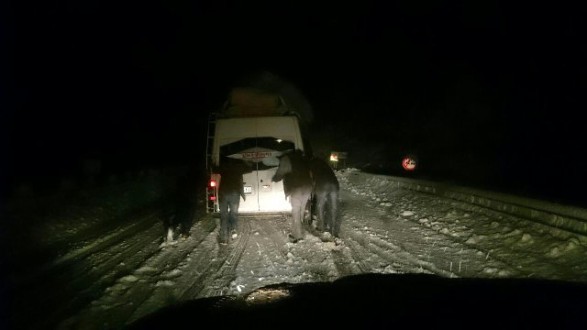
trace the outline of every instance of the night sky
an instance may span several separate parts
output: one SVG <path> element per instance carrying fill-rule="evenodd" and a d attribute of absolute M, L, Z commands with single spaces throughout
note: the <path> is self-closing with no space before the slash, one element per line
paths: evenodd
<path fill-rule="evenodd" d="M 586 183 L 582 112 L 585 108 L 585 37 L 580 30 L 579 5 L 531 2 L 513 5 L 508 1 L 363 1 L 345 4 L 321 5 L 290 1 L 243 1 L 237 5 L 221 1 L 41 1 L 9 4 L 6 30 L 8 84 L 3 93 L 2 128 L 4 179 L 10 185 L 23 180 L 41 181 L 78 172 L 81 159 L 102 158 L 105 170 L 114 173 L 132 169 L 198 162 L 203 152 L 207 113 L 221 106 L 231 87 L 245 75 L 266 70 L 291 82 L 303 92 L 314 108 L 315 120 L 310 129 L 315 137 L 330 133 L 332 149 L 343 149 L 391 169 L 403 153 L 416 153 L 422 163 L 421 178 L 467 183 L 580 204 L 587 196 L 580 188 Z"/>

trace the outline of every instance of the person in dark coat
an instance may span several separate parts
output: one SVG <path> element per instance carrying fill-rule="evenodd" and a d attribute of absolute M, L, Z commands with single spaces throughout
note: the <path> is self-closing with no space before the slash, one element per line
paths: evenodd
<path fill-rule="evenodd" d="M 226 157 L 222 157 L 218 171 L 220 175 L 219 189 L 218 193 L 220 213 L 220 223 L 219 242 L 225 244 L 228 242 L 230 234 L 236 235 L 238 224 L 238 210 L 241 198 L 246 201 L 246 196 L 244 191 L 243 174 L 252 172 L 249 166 L 244 161 Z"/>
<path fill-rule="evenodd" d="M 285 198 L 289 197 L 292 205 L 291 233 L 288 237 L 291 242 L 295 243 L 303 239 L 305 235 L 303 227 L 303 219 L 307 204 L 311 196 L 313 184 L 307 159 L 301 150 L 296 150 L 293 152 L 284 154 L 280 158 L 280 162 L 275 174 L 272 179 L 273 183 L 283 180 Z"/>
<path fill-rule="evenodd" d="M 179 237 L 184 240 L 188 238 L 190 234 L 190 230 L 193 224 L 196 208 L 198 183 L 197 179 L 198 167 L 191 165 L 184 174 L 179 176 L 177 179 L 171 207 L 163 217 L 163 221 L 165 233 L 164 242 L 169 243 L 174 242 L 176 230 L 179 229 Z"/>
<path fill-rule="evenodd" d="M 177 200 L 176 215 L 179 226 L 179 234 L 182 239 L 186 239 L 189 237 L 196 211 L 197 192 L 198 184 L 195 168 L 191 168 L 183 178 L 182 182 L 179 185 Z"/>
<path fill-rule="evenodd" d="M 310 160 L 309 165 L 313 183 L 313 195 L 316 202 L 317 224 L 316 229 L 320 231 L 328 230 L 335 237 L 339 237 L 341 218 L 337 216 L 338 208 L 338 204 L 340 185 L 333 170 L 327 162 L 320 158 L 314 158 Z"/>

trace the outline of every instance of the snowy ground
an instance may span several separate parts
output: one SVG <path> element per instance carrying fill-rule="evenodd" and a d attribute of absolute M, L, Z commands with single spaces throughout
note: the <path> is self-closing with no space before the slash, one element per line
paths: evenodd
<path fill-rule="evenodd" d="M 540 278 L 587 282 L 587 238 L 559 230 L 477 206 L 399 188 L 381 181 L 380 177 L 350 169 L 338 174 L 341 184 L 341 240 L 336 243 L 323 241 L 309 232 L 303 241 L 293 244 L 286 241 L 289 225 L 287 216 L 241 217 L 239 236 L 226 246 L 217 244 L 218 219 L 207 215 L 200 215 L 187 240 L 161 247 L 162 232 L 156 210 L 145 211 L 123 226 L 116 227 L 98 239 L 84 241 L 56 261 L 42 288 L 27 291 L 30 296 L 41 292 L 54 297 L 39 300 L 50 313 L 40 313 L 32 326 L 42 328 L 47 324 L 58 324 L 60 329 L 118 328 L 166 305 L 184 300 L 223 295 L 243 295 L 268 284 L 331 281 L 348 275 L 367 273 L 426 273 L 449 277 L 494 278 Z M 61 302 L 54 308 L 47 308 L 49 302 Z M 29 311 L 37 311 L 38 306 L 29 306 Z M 57 294 L 52 288 L 66 288 Z M 79 227 L 87 227 L 86 223 L 80 222 Z"/>

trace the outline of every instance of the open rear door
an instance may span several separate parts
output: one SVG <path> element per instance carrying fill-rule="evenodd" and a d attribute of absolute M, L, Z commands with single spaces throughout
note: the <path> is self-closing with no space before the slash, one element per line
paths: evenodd
<path fill-rule="evenodd" d="M 291 204 L 285 198 L 282 181 L 278 182 L 272 182 L 272 178 L 276 171 L 279 164 L 279 157 L 285 152 L 290 151 L 295 149 L 295 144 L 291 141 L 287 141 L 272 137 L 258 137 L 254 138 L 247 138 L 224 145 L 220 147 L 220 153 L 221 157 L 227 157 L 244 160 L 250 165 L 253 171 L 243 175 L 245 193 L 247 197 L 246 201 L 241 201 L 239 208 L 239 213 L 262 212 L 287 212 L 291 211 Z"/>
<path fill-rule="evenodd" d="M 217 165 L 222 157 L 228 157 L 236 159 L 241 159 L 247 162 L 253 170 L 243 176 L 245 191 L 247 197 L 246 201 L 241 201 L 239 208 L 239 213 L 278 212 L 291 212 L 291 203 L 284 197 L 283 182 L 271 182 L 279 164 L 279 156 L 287 152 L 298 149 L 304 150 L 303 142 L 297 117 L 293 116 L 269 116 L 267 117 L 229 118 L 220 119 L 216 121 L 213 154 L 213 161 Z"/>

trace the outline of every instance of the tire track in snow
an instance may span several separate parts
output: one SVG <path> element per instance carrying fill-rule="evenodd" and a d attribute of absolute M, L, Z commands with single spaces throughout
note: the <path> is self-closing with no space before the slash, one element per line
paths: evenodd
<path fill-rule="evenodd" d="M 86 310 L 82 311 L 81 316 L 68 320 L 63 324 L 83 324 L 93 322 L 90 320 L 103 320 L 105 324 L 122 326 L 133 314 L 150 296 L 154 290 L 154 285 L 165 273 L 174 269 L 185 257 L 191 251 L 197 248 L 216 226 L 210 219 L 204 219 L 196 223 L 192 231 L 192 236 L 184 242 L 180 242 L 176 245 L 160 249 L 158 243 L 162 234 L 160 226 L 152 230 L 150 234 L 155 234 L 158 238 L 149 245 L 155 244 L 156 250 L 148 256 L 137 254 L 128 257 L 127 263 L 134 265 L 134 271 L 127 271 L 123 274 L 119 274 L 118 278 L 102 293 L 100 298 L 92 303 Z M 112 274 L 106 276 L 113 278 Z"/>
<path fill-rule="evenodd" d="M 54 325 L 73 311 L 81 308 L 101 295 L 103 290 L 112 285 L 118 276 L 128 273 L 128 266 L 132 267 L 133 263 L 121 265 L 124 261 L 128 261 L 131 256 L 139 255 L 143 258 L 147 258 L 157 251 L 157 245 L 152 241 L 155 237 L 155 226 L 149 216 L 144 222 L 151 225 L 142 232 L 128 231 L 118 234 L 116 240 L 119 244 L 108 247 L 101 245 L 99 251 L 84 259 L 76 258 L 60 264 L 43 275 L 43 279 L 38 279 L 30 284 L 26 289 L 19 292 L 19 297 L 13 307 L 19 310 L 19 315 L 27 315 L 21 324 L 29 324 L 33 328 L 43 328 Z M 149 246 L 145 246 L 145 239 L 143 235 L 147 235 L 147 240 L 152 242 Z M 45 307 L 51 306 L 50 310 Z M 32 305 L 30 301 L 36 302 Z"/>
<path fill-rule="evenodd" d="M 399 267 L 398 272 L 405 273 L 427 273 L 434 274 L 446 277 L 458 277 L 455 273 L 439 268 L 432 263 L 421 259 L 404 249 L 392 243 L 380 239 L 376 237 L 369 237 L 357 231 L 352 231 L 349 236 L 366 250 L 373 254 L 377 255 L 382 259 L 394 266 L 394 270 Z"/>
<path fill-rule="evenodd" d="M 212 269 L 217 269 L 212 279 L 197 296 L 197 298 L 218 296 L 223 295 L 224 291 L 236 277 L 235 271 L 242 256 L 247 246 L 251 236 L 251 226 L 249 222 L 240 223 L 238 238 L 235 241 L 224 247 L 220 246 L 220 251 L 219 258 L 217 260 L 219 267 L 213 266 Z"/>
<path fill-rule="evenodd" d="M 480 267 L 469 269 L 467 265 L 467 270 L 464 275 L 471 277 L 494 277 L 495 270 L 499 269 L 503 270 L 508 269 L 505 273 L 507 276 L 528 277 L 532 276 L 532 274 L 496 254 L 494 249 L 476 244 L 470 243 L 469 239 L 476 234 L 469 233 L 474 230 L 462 225 L 465 219 L 476 218 L 470 214 L 454 220 L 463 228 L 448 230 L 445 226 L 449 225 L 438 216 L 440 214 L 453 214 L 455 209 L 462 211 L 466 209 L 452 205 L 448 205 L 447 201 L 439 200 L 444 198 L 436 198 L 424 193 L 418 192 L 411 192 L 413 193 L 402 196 L 403 204 L 402 209 L 418 209 L 413 205 L 425 203 L 429 207 L 424 211 L 429 212 L 434 207 L 436 212 L 429 214 L 423 214 L 417 218 L 438 219 L 431 225 L 427 223 L 421 223 L 414 218 L 410 217 L 403 218 L 403 220 L 410 222 L 419 227 L 424 231 L 429 231 L 439 236 L 443 237 L 448 241 L 461 246 L 461 252 L 464 250 L 473 251 L 474 257 L 469 256 L 469 259 L 476 260 Z M 471 260 L 459 260 L 457 269 L 457 262 L 449 261 L 449 272 L 454 267 L 460 274 L 462 266 L 461 261 L 464 261 L 470 264 Z M 500 246 L 500 250 L 505 248 L 515 254 L 515 253 L 508 245 Z M 451 201 L 451 204 L 455 203 L 460 205 L 466 203 Z M 464 236 L 462 232 L 469 232 Z M 443 249 L 446 253 L 446 244 Z M 444 226 L 437 225 L 441 222 Z M 425 198 L 424 202 L 420 201 Z M 367 202 L 374 206 L 371 202 Z"/>
<path fill-rule="evenodd" d="M 262 230 L 264 234 L 261 236 L 267 237 L 272 244 L 275 248 L 282 256 L 287 257 L 288 250 L 286 246 L 287 242 L 286 235 L 283 231 L 284 228 L 276 229 L 280 227 L 280 223 L 287 223 L 289 219 L 284 213 L 279 215 L 266 218 L 264 217 L 251 217 L 251 221 L 252 221 L 256 224 L 255 228 Z"/>
<path fill-rule="evenodd" d="M 477 250 L 487 255 L 488 259 L 507 266 L 511 271 L 511 275 L 522 277 L 533 277 L 537 275 L 530 271 L 525 270 L 525 265 L 534 265 L 539 264 L 548 265 L 547 269 L 552 270 L 546 278 L 553 278 L 575 280 L 585 277 L 585 273 L 579 269 L 563 275 L 562 268 L 568 269 L 567 263 L 559 258 L 545 258 L 549 251 L 540 250 L 533 244 L 523 244 L 515 243 L 496 245 L 488 242 L 495 233 L 495 228 L 491 226 L 505 229 L 497 235 L 501 237 L 521 242 L 528 237 L 532 237 L 528 240 L 545 236 L 552 237 L 552 241 L 548 244 L 537 244 L 544 246 L 565 246 L 581 241 L 581 235 L 526 218 L 517 217 L 507 213 L 460 201 L 444 198 L 439 198 L 435 201 L 435 208 L 444 206 L 451 218 L 458 222 L 465 225 L 472 219 L 484 219 L 488 223 L 484 226 L 475 225 L 471 230 L 472 234 L 466 237 L 454 236 L 440 230 L 438 232 L 466 246 Z M 441 218 L 440 221 L 447 226 L 453 225 Z M 418 195 L 413 197 L 432 199 L 427 195 L 422 196 Z M 516 264 L 508 261 L 514 255 Z M 464 212 L 466 216 L 456 216 L 458 212 Z M 474 242 L 480 238 L 486 237 L 485 241 Z M 487 230 L 479 233 L 479 228 Z"/>
<path fill-rule="evenodd" d="M 223 288 L 221 294 L 231 294 L 240 295 L 251 291 L 259 287 L 278 282 L 280 278 L 283 278 L 287 256 L 286 241 L 285 236 L 281 231 L 285 216 L 282 214 L 271 215 L 246 216 L 240 219 L 249 224 L 251 228 L 251 233 L 247 249 L 243 254 L 235 271 L 235 277 L 228 287 Z"/>
<path fill-rule="evenodd" d="M 425 256 L 432 248 L 428 242 L 422 242 L 424 238 L 413 233 L 411 229 L 411 224 L 407 223 L 405 219 L 390 219 L 387 211 L 381 210 L 370 200 L 343 188 L 341 195 L 345 205 L 342 224 L 346 230 L 342 232 L 350 239 L 356 243 L 351 246 L 356 251 L 360 245 L 369 255 L 376 255 L 383 260 L 382 265 L 388 264 L 383 271 L 418 273 L 430 273 L 448 277 L 458 277 L 452 270 L 450 260 L 446 269 L 418 256 L 421 252 Z M 400 240 L 407 242 L 413 241 L 409 249 L 403 245 Z M 385 231 L 384 238 L 380 238 L 376 231 Z M 377 221 L 364 222 L 359 219 L 371 219 Z M 399 242 L 393 243 L 389 240 L 393 238 Z M 406 195 L 396 195 L 401 199 Z M 381 272 L 380 268 L 372 271 Z M 448 241 L 442 244 L 453 244 Z M 367 224 L 375 229 L 366 226 Z"/>
<path fill-rule="evenodd" d="M 475 269 L 466 273 L 475 277 L 527 277 L 576 281 L 586 278 L 583 260 L 587 250 L 584 246 L 585 236 L 523 216 L 513 215 L 505 209 L 496 209 L 423 192 L 411 191 L 390 185 L 386 185 L 384 181 L 374 189 L 366 189 L 359 183 L 366 178 L 358 173 L 344 178 L 345 182 L 353 181 L 359 184 L 348 183 L 347 188 L 358 196 L 365 196 L 371 207 L 382 198 L 385 202 L 389 199 L 394 202 L 385 204 L 387 211 L 416 210 L 421 221 L 420 226 L 431 229 L 469 250 L 477 251 L 477 255 L 468 256 L 475 264 L 470 264 Z M 415 223 L 416 218 L 409 216 L 409 220 Z"/>
<path fill-rule="evenodd" d="M 418 204 L 429 205 L 421 211 L 429 212 L 434 205 L 443 209 L 432 213 L 435 215 L 426 218 L 435 218 L 439 215 L 453 210 L 444 203 L 440 203 L 428 195 L 417 192 L 407 192 L 390 194 L 392 207 L 384 210 L 368 194 L 357 194 L 355 188 L 350 191 L 345 189 L 344 194 L 351 194 L 356 198 L 349 198 L 350 203 L 359 203 L 363 198 L 363 210 L 369 210 L 377 215 L 367 215 L 366 218 L 380 220 L 376 222 L 370 222 L 369 225 L 385 231 L 391 232 L 394 237 L 402 239 L 394 243 L 390 243 L 385 234 L 385 239 L 374 240 L 373 242 L 386 242 L 397 246 L 403 251 L 414 251 L 414 253 L 410 252 L 415 260 L 422 260 L 417 263 L 427 270 L 442 276 L 451 276 L 459 274 L 464 276 L 495 277 L 497 269 L 507 269 L 507 276 L 526 275 L 513 265 L 498 257 L 492 255 L 477 246 L 466 243 L 470 235 L 463 237 L 452 235 L 444 230 L 426 227 L 410 216 L 403 216 L 401 210 L 409 210 L 418 209 Z M 422 237 L 416 237 L 412 229 L 419 233 L 424 233 L 426 238 L 435 242 L 431 245 L 427 243 L 422 243 Z M 437 263 L 433 268 L 423 266 L 432 262 L 418 258 L 419 254 L 428 255 L 428 259 Z M 366 225 L 355 220 L 362 217 L 358 215 L 351 215 L 351 221 L 359 228 Z M 448 250 L 460 250 L 463 254 L 454 255 L 443 253 Z M 425 203 L 417 200 L 422 198 L 427 199 Z M 379 244 L 384 250 L 387 246 Z M 398 214 L 394 218 L 390 214 Z M 369 237 L 377 237 L 375 234 Z M 418 227 L 409 228 L 414 225 Z M 441 275 L 446 271 L 446 275 Z M 438 242 L 438 246 L 434 246 Z"/>
<path fill-rule="evenodd" d="M 333 262 L 340 277 L 359 274 L 363 273 L 363 272 L 356 259 L 354 258 L 351 250 L 345 246 L 342 250 L 332 250 L 331 254 Z"/>
<path fill-rule="evenodd" d="M 204 230 L 196 231 L 192 230 L 192 236 L 198 236 L 199 243 L 196 245 L 191 244 L 183 255 L 183 258 L 178 258 L 179 262 L 175 262 L 167 264 L 163 273 L 159 273 L 151 282 L 154 287 L 151 293 L 147 298 L 134 312 L 132 316 L 127 319 L 127 324 L 149 313 L 159 309 L 169 304 L 184 300 L 191 299 L 185 296 L 185 288 L 190 288 L 194 282 L 194 278 L 199 278 L 207 269 L 210 265 L 210 261 L 218 254 L 217 233 L 218 231 L 216 221 L 212 217 L 208 216 L 207 220 L 210 226 Z M 146 267 L 147 272 L 150 267 Z"/>
<path fill-rule="evenodd" d="M 187 289 L 183 292 L 180 300 L 195 299 L 206 297 L 219 295 L 223 287 L 227 286 L 235 276 L 234 272 L 243 253 L 248 243 L 251 229 L 249 224 L 240 223 L 240 230 L 238 238 L 227 245 L 217 247 L 216 255 L 209 263 L 205 263 L 206 267 L 200 271 L 200 275 L 194 279 L 190 284 L 187 284 Z"/>
<path fill-rule="evenodd" d="M 344 206 L 344 212 L 342 215 L 343 237 L 348 242 L 355 260 L 360 260 L 358 265 L 362 272 L 366 273 L 371 272 L 426 273 L 431 273 L 449 277 L 457 277 L 454 273 L 442 269 L 427 261 L 422 260 L 399 245 L 377 237 L 376 233 L 371 233 L 372 229 L 365 227 L 366 223 L 359 222 L 356 218 L 376 219 L 383 221 L 382 217 L 384 213 L 379 212 L 379 210 L 371 205 L 369 201 L 363 201 L 364 198 L 351 193 L 347 190 L 343 190 L 342 197 L 345 201 Z M 387 221 L 384 226 L 399 226 L 399 222 Z M 355 210 L 362 211 L 361 215 L 354 214 Z M 406 230 L 403 228 L 399 227 L 397 228 L 389 228 L 395 230 Z M 374 264 L 384 266 L 380 268 L 373 268 Z M 364 207 L 358 207 L 352 204 L 360 204 Z M 349 193 L 356 197 L 350 197 Z M 373 261 L 376 255 L 377 261 Z M 365 214 L 369 212 L 374 214 Z"/>

